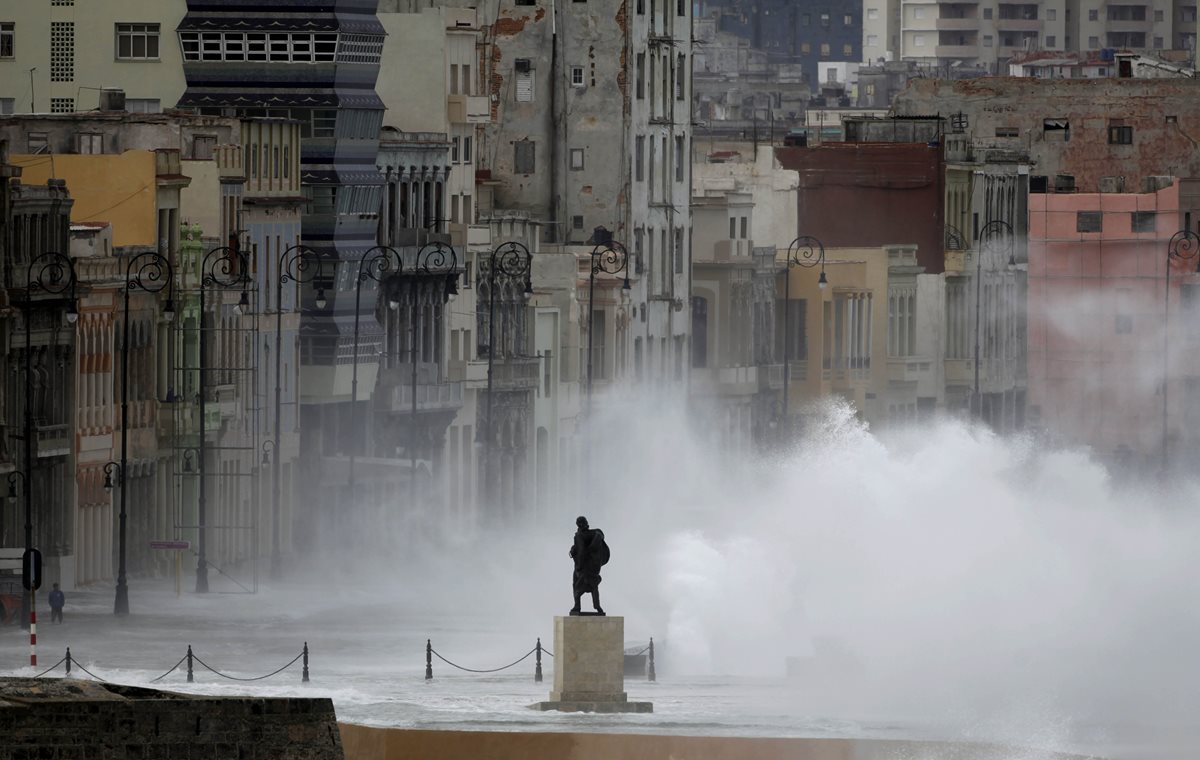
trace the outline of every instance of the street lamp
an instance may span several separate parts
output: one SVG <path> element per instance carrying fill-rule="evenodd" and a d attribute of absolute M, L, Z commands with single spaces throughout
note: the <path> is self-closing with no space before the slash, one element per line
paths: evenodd
<path fill-rule="evenodd" d="M 1166 467 L 1169 461 L 1168 426 L 1169 354 L 1169 286 L 1172 260 L 1189 261 L 1197 259 L 1197 272 L 1200 272 L 1200 234 L 1184 229 L 1174 234 L 1168 243 L 1168 253 L 1165 277 L 1164 304 L 1164 315 L 1162 413 L 1162 467 Z"/>
<path fill-rule="evenodd" d="M 489 296 L 487 391 L 486 400 L 484 438 L 484 464 L 485 486 L 490 486 L 492 479 L 492 426 L 493 420 L 492 407 L 494 364 L 496 349 L 494 340 L 496 276 L 498 272 L 512 278 L 525 277 L 523 297 L 527 303 L 533 296 L 531 277 L 532 254 L 524 244 L 513 241 L 502 244 L 492 250 L 489 256 L 488 273 L 487 277 Z"/>
<path fill-rule="evenodd" d="M 357 450 L 357 443 L 360 438 L 357 428 L 357 384 L 358 353 L 361 293 L 363 283 L 371 279 L 380 284 L 387 272 L 401 273 L 403 266 L 399 252 L 388 246 L 377 245 L 367 250 L 360 259 L 356 279 L 356 293 L 354 313 L 351 406 L 350 432 L 353 439 L 349 448 L 348 477 L 349 496 L 352 501 L 355 493 L 355 462 Z M 389 304 L 393 309 L 399 304 Z"/>
<path fill-rule="evenodd" d="M 279 257 L 275 296 L 276 324 L 274 349 L 275 367 L 274 425 L 273 432 L 272 449 L 278 453 L 281 437 L 281 423 L 282 389 L 281 385 L 282 323 L 283 314 L 282 299 L 283 287 L 286 282 L 306 283 L 311 282 L 323 274 L 323 254 L 298 244 L 286 248 Z M 272 470 L 272 547 L 270 573 L 272 578 L 279 579 L 281 571 L 280 536 L 281 464 L 280 457 L 276 453 L 276 460 Z M 318 288 L 316 296 L 316 307 L 323 310 L 326 305 L 324 288 Z M 264 447 L 263 465 L 268 465 L 268 457 Z"/>
<path fill-rule="evenodd" d="M 121 359 L 121 423 L 122 429 L 120 465 L 110 462 L 105 468 L 105 486 L 110 492 L 113 484 L 110 464 L 118 467 L 117 484 L 120 488 L 118 539 L 118 571 L 114 609 L 116 616 L 129 614 L 128 590 L 126 572 L 126 538 L 127 506 L 125 476 L 128 470 L 128 416 L 130 325 L 130 304 L 132 291 L 140 289 L 148 293 L 157 293 L 166 288 L 168 295 L 162 315 L 169 321 L 174 318 L 174 282 L 172 266 L 167 258 L 157 252 L 149 251 L 132 256 L 127 263 L 125 283 L 123 290 L 123 313 Z"/>
<path fill-rule="evenodd" d="M 26 283 L 26 296 L 22 305 L 25 331 L 25 395 L 24 450 L 25 465 L 24 480 L 25 521 L 24 528 L 26 553 L 33 548 L 32 513 L 33 471 L 33 440 L 32 331 L 31 326 L 35 293 L 39 292 L 57 296 L 66 296 L 66 319 L 72 325 L 77 321 L 76 286 L 77 280 L 72 260 L 67 255 L 57 252 L 45 252 L 33 258 L 28 267 Z M 32 591 L 27 589 L 23 595 L 22 626 L 28 628 L 32 609 Z M 16 483 L 10 475 L 10 495 Z"/>
<path fill-rule="evenodd" d="M 786 259 L 784 313 L 784 359 L 782 420 L 785 433 L 790 433 L 789 403 L 790 361 L 791 350 L 790 337 L 790 269 L 795 266 L 809 268 L 821 266 L 818 282 L 818 288 L 824 290 L 828 284 L 825 271 L 825 249 L 820 240 L 811 236 L 799 236 L 789 245 Z"/>
<path fill-rule="evenodd" d="M 598 273 L 603 272 L 614 275 L 625 272 L 622 288 L 622 296 L 627 299 L 631 288 L 628 269 L 628 252 L 620 242 L 611 241 L 595 246 L 590 255 L 588 335 L 587 372 L 587 409 L 590 416 L 591 409 L 593 372 L 594 298 L 595 277 Z"/>
<path fill-rule="evenodd" d="M 994 240 L 1000 242 L 1007 253 L 1007 265 L 1012 268 L 1016 265 L 1014 252 L 1015 240 L 1012 225 L 1002 220 L 991 220 L 981 228 L 977 239 L 976 264 L 976 295 L 975 312 L 973 406 L 976 417 L 982 416 L 982 401 L 980 393 L 980 367 L 981 361 L 980 350 L 981 277 L 983 255 L 986 250 L 996 250 L 989 244 Z"/>
<path fill-rule="evenodd" d="M 437 241 L 423 246 L 416 252 L 415 273 L 420 276 L 443 280 L 441 292 L 436 294 L 448 302 L 452 302 L 458 294 L 457 255 L 451 246 Z M 419 302 L 416 279 L 410 285 L 410 329 L 411 333 L 410 348 L 411 372 L 411 425 L 409 442 L 410 464 L 410 503 L 416 505 L 417 431 L 417 390 L 418 374 L 417 370 L 419 329 Z"/>
<path fill-rule="evenodd" d="M 213 288 L 225 290 L 241 286 L 239 302 L 234 308 L 234 313 L 240 315 L 245 313 L 249 304 L 247 288 L 249 281 L 249 272 L 247 258 L 241 251 L 230 247 L 218 247 L 207 252 L 201 264 L 201 277 L 199 291 L 199 411 L 200 420 L 197 458 L 198 466 L 198 555 L 196 573 L 196 593 L 207 593 L 209 589 L 206 556 L 206 457 L 204 452 L 206 441 L 206 383 L 207 333 L 204 323 L 206 290 Z"/>

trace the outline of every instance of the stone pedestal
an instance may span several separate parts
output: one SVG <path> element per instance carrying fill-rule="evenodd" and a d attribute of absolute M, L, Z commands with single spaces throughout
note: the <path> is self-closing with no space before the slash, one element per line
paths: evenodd
<path fill-rule="evenodd" d="M 624 641 L 623 616 L 557 616 L 555 620 L 554 653 L 554 687 L 547 700 L 531 706 L 541 710 L 600 712 L 652 712 L 652 702 L 629 702 L 624 687 Z"/>

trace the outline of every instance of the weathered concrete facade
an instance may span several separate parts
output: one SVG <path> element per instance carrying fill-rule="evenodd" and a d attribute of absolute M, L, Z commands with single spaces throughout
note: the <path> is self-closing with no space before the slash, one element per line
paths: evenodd
<path fill-rule="evenodd" d="M 1052 189 L 1083 192 L 1135 190 L 1144 177 L 1159 175 L 1182 177 L 1200 176 L 1200 157 L 1191 138 L 1200 128 L 1200 79 L 1111 79 L 1047 80 L 1024 78 L 988 78 L 962 81 L 914 79 L 895 100 L 894 109 L 897 114 L 964 114 L 968 121 L 966 132 L 977 150 L 1025 151 L 1035 168 L 1030 174 L 1043 177 Z"/>

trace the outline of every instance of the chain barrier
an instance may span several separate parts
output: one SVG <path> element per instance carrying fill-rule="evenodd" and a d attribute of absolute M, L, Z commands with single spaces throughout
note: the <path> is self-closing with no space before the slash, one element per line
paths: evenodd
<path fill-rule="evenodd" d="M 277 675 L 303 659 L 302 682 L 307 684 L 310 680 L 309 673 L 309 650 L 306 641 L 301 653 L 280 668 L 264 675 L 252 677 L 238 677 L 220 671 L 209 665 L 194 654 L 190 644 L 186 654 L 166 672 L 150 681 L 150 683 L 158 683 L 175 671 L 186 662 L 187 682 L 194 683 L 194 663 L 198 663 L 204 668 L 216 675 L 229 680 L 245 682 L 259 681 Z M 71 676 L 72 667 L 76 667 L 98 681 L 106 682 L 106 680 L 92 673 L 72 657 L 71 650 L 67 648 L 65 656 L 51 667 L 32 678 L 40 678 L 47 675 L 65 663 L 66 676 Z"/>
<path fill-rule="evenodd" d="M 471 673 L 482 674 L 496 673 L 516 666 L 531 656 L 536 654 L 534 678 L 535 683 L 542 683 L 543 677 L 542 658 L 543 654 L 553 658 L 554 654 L 543 646 L 539 637 L 534 648 L 512 663 L 498 668 L 488 669 L 474 669 L 465 667 L 449 660 L 433 648 L 431 639 L 427 639 L 426 646 L 426 656 L 425 681 L 433 680 L 433 670 L 432 666 L 434 657 L 456 669 Z M 637 653 L 627 653 L 631 656 L 639 656 L 648 653 L 648 669 L 647 674 L 648 680 L 652 682 L 656 681 L 654 657 L 654 645 L 652 637 L 648 646 Z"/>

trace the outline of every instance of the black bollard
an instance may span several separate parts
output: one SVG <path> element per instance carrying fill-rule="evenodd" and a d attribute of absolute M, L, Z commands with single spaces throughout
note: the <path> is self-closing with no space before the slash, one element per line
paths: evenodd
<path fill-rule="evenodd" d="M 431 640 L 427 638 L 426 659 L 426 663 L 425 680 L 432 680 L 433 676 L 432 667 L 432 649 Z"/>
<path fill-rule="evenodd" d="M 66 648 L 65 662 L 65 666 L 66 674 L 69 676 L 71 672 L 72 665 L 72 661 L 71 654 L 69 647 Z"/>
<path fill-rule="evenodd" d="M 302 681 L 304 683 L 309 683 L 309 651 L 307 643 L 305 641 L 303 649 L 303 658 Z"/>
<path fill-rule="evenodd" d="M 536 649 L 536 660 L 535 675 L 534 677 L 535 683 L 540 683 L 543 681 L 542 658 L 542 647 L 539 636 L 537 640 Z"/>
<path fill-rule="evenodd" d="M 653 638 L 650 638 L 649 644 L 648 671 L 648 682 L 656 682 L 654 645 Z"/>
<path fill-rule="evenodd" d="M 193 675 L 193 654 L 191 646 L 189 644 L 187 651 L 186 659 L 187 661 L 187 682 L 191 684 L 194 680 Z"/>

